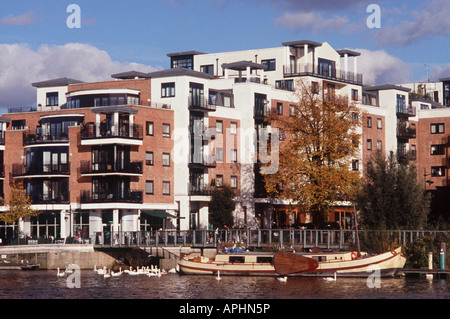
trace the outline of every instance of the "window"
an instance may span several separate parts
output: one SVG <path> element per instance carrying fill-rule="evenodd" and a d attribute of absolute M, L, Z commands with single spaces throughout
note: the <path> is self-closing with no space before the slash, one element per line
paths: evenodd
<path fill-rule="evenodd" d="M 171 58 L 171 68 L 178 68 L 193 69 L 193 55 L 182 55 L 180 56 L 175 56 Z"/>
<path fill-rule="evenodd" d="M 381 118 L 377 118 L 377 129 L 382 129 L 383 127 L 382 123 L 382 119 Z"/>
<path fill-rule="evenodd" d="M 162 83 L 161 86 L 161 97 L 174 97 L 175 95 L 175 83 L 173 82 L 171 83 Z"/>
<path fill-rule="evenodd" d="M 368 128 L 372 128 L 372 117 L 368 117 L 367 120 L 367 126 Z"/>
<path fill-rule="evenodd" d="M 154 156 L 153 152 L 146 152 L 146 165 L 151 166 L 155 165 L 154 164 Z"/>
<path fill-rule="evenodd" d="M 154 134 L 154 123 L 152 122 L 146 122 L 146 134 L 150 136 L 153 136 Z"/>
<path fill-rule="evenodd" d="M 170 153 L 164 153 L 163 152 L 162 157 L 163 166 L 168 167 L 170 166 Z"/>
<path fill-rule="evenodd" d="M 200 71 L 207 74 L 214 75 L 214 65 L 203 65 L 200 67 Z"/>
<path fill-rule="evenodd" d="M 294 105 L 290 105 L 289 108 L 289 115 L 291 116 L 295 116 L 296 112 L 296 110 Z"/>
<path fill-rule="evenodd" d="M 231 162 L 233 163 L 237 163 L 237 149 L 232 149 L 231 152 Z"/>
<path fill-rule="evenodd" d="M 441 144 L 439 145 L 431 145 L 431 155 L 445 155 L 445 145 Z"/>
<path fill-rule="evenodd" d="M 164 181 L 162 186 L 162 191 L 163 195 L 170 195 L 170 182 L 166 181 Z"/>
<path fill-rule="evenodd" d="M 378 140 L 377 143 L 377 149 L 378 151 L 382 151 L 382 141 Z"/>
<path fill-rule="evenodd" d="M 216 187 L 222 187 L 223 185 L 223 175 L 216 175 Z"/>
<path fill-rule="evenodd" d="M 367 150 L 372 150 L 372 140 L 371 139 L 367 139 Z"/>
<path fill-rule="evenodd" d="M 155 194 L 154 193 L 154 181 L 146 181 L 146 194 L 151 195 Z"/>
<path fill-rule="evenodd" d="M 237 135 L 237 123 L 235 122 L 231 122 L 230 127 L 230 134 L 233 135 Z"/>
<path fill-rule="evenodd" d="M 244 263 L 245 261 L 245 257 L 237 256 L 230 256 L 229 258 L 229 262 L 232 263 Z"/>
<path fill-rule="evenodd" d="M 358 99 L 358 90 L 354 89 L 353 88 L 351 92 L 352 96 L 352 100 L 357 101 Z"/>
<path fill-rule="evenodd" d="M 353 160 L 352 163 L 352 170 L 354 171 L 358 171 L 359 169 L 359 161 L 357 160 Z"/>
<path fill-rule="evenodd" d="M 223 133 L 223 121 L 221 121 L 217 120 L 216 123 L 216 133 Z"/>
<path fill-rule="evenodd" d="M 445 166 L 440 166 L 438 167 L 431 167 L 431 176 L 436 177 L 444 177 L 445 175 Z"/>
<path fill-rule="evenodd" d="M 294 91 L 294 81 L 292 80 L 277 80 L 275 83 L 275 88 L 278 89 L 286 90 L 290 91 Z"/>
<path fill-rule="evenodd" d="M 216 148 L 216 161 L 219 162 L 223 162 L 223 148 Z"/>
<path fill-rule="evenodd" d="M 445 127 L 444 123 L 434 123 L 432 124 L 431 125 L 431 134 L 443 134 L 445 131 Z"/>
<path fill-rule="evenodd" d="M 278 102 L 277 105 L 276 111 L 278 115 L 282 115 L 283 113 L 283 103 Z"/>
<path fill-rule="evenodd" d="M 224 95 L 223 97 L 223 101 L 224 107 L 231 107 L 229 108 L 233 107 L 231 101 L 231 96 L 227 95 Z"/>
<path fill-rule="evenodd" d="M 58 100 L 58 92 L 50 92 L 46 94 L 47 107 L 48 106 L 57 106 L 59 105 Z"/>
<path fill-rule="evenodd" d="M 12 130 L 22 130 L 26 128 L 26 121 L 24 120 L 13 120 L 12 123 Z"/>
<path fill-rule="evenodd" d="M 237 176 L 231 176 L 230 185 L 233 188 L 238 188 L 238 180 Z"/>
<path fill-rule="evenodd" d="M 170 124 L 163 124 L 163 125 L 162 129 L 163 127 L 162 135 L 163 137 L 170 138 L 171 134 L 170 131 Z"/>
<path fill-rule="evenodd" d="M 265 71 L 272 71 L 276 70 L 276 59 L 266 59 L 268 60 L 263 60 L 262 59 L 261 64 L 265 66 Z"/>
<path fill-rule="evenodd" d="M 317 82 L 312 82 L 312 93 L 317 94 L 319 93 L 319 83 Z"/>
<path fill-rule="evenodd" d="M 397 94 L 397 112 L 400 113 L 405 113 L 406 109 L 406 99 L 405 95 Z"/>

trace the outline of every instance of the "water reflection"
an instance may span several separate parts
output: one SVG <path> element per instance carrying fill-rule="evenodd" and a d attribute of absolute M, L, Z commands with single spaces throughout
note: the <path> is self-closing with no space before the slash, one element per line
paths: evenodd
<path fill-rule="evenodd" d="M 381 279 L 381 288 L 368 288 L 366 279 L 360 278 L 338 278 L 336 282 L 328 282 L 320 278 L 288 278 L 287 282 L 283 283 L 272 277 L 245 277 L 223 276 L 221 281 L 216 281 L 213 276 L 182 276 L 169 274 L 159 277 L 148 277 L 144 275 L 132 276 L 125 274 L 119 277 L 104 278 L 91 271 L 81 271 L 81 289 L 67 289 L 66 277 L 58 278 L 55 271 L 22 272 L 18 271 L 0 271 L 0 298 L 49 299 L 57 298 L 70 299 L 200 299 L 344 299 L 389 299 L 400 298 L 405 299 L 450 298 L 450 279 L 435 279 L 430 281 L 423 278 Z"/>

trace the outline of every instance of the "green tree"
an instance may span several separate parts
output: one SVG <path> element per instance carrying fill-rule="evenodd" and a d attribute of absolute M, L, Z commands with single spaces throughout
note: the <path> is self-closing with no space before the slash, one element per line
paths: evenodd
<path fill-rule="evenodd" d="M 425 225 L 427 216 L 430 209 L 430 199 L 418 182 L 416 168 L 411 162 L 405 161 L 399 162 L 395 154 L 391 153 L 386 157 L 381 152 L 377 152 L 366 165 L 366 175 L 356 199 L 357 206 L 360 213 L 360 223 L 365 229 L 382 230 L 413 229 L 420 229 Z"/>
<path fill-rule="evenodd" d="M 352 171 L 352 161 L 358 156 L 360 135 L 358 131 L 361 121 L 361 113 L 355 103 L 350 102 L 347 97 L 340 96 L 324 88 L 311 87 L 300 81 L 295 96 L 296 103 L 292 103 L 290 116 L 274 114 L 268 119 L 271 123 L 272 128 L 279 128 L 287 138 L 279 144 L 279 170 L 274 174 L 266 174 L 264 178 L 267 193 L 275 198 L 286 199 L 303 206 L 313 217 L 313 222 L 316 227 L 323 227 L 327 220 L 333 206 L 339 201 L 347 201 L 352 199 L 356 185 L 359 183 L 360 175 L 358 171 Z"/>
<path fill-rule="evenodd" d="M 40 212 L 32 209 L 31 207 L 32 203 L 30 197 L 26 193 L 21 183 L 15 181 L 11 186 L 11 191 L 9 201 L 7 204 L 7 209 L 0 214 L 0 220 L 9 224 L 17 224 L 17 233 L 19 238 L 21 230 L 19 220 L 28 216 L 37 216 Z"/>
<path fill-rule="evenodd" d="M 234 190 L 228 185 L 224 185 L 223 187 L 213 189 L 211 196 L 211 199 L 209 203 L 209 220 L 213 227 L 214 228 L 223 228 L 225 225 L 230 228 L 234 226 L 234 221 L 232 213 L 234 210 L 236 205 L 234 200 L 235 194 Z"/>

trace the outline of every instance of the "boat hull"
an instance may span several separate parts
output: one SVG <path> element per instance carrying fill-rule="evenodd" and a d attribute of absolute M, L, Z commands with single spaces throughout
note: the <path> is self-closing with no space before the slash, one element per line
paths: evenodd
<path fill-rule="evenodd" d="M 339 259 L 332 259 L 325 261 L 315 263 L 316 266 L 308 270 L 294 273 L 282 274 L 289 276 L 309 276 L 325 277 L 333 276 L 335 272 L 338 277 L 362 277 L 366 278 L 375 273 L 381 277 L 390 277 L 394 276 L 397 270 L 403 268 L 407 259 L 401 252 L 401 247 L 382 254 L 356 259 L 343 260 Z M 179 262 L 180 274 L 191 275 L 215 275 L 219 273 L 222 275 L 245 276 L 280 276 L 273 263 L 233 263 L 216 261 L 200 256 L 187 256 Z M 312 258 L 320 258 L 331 257 L 335 258 L 336 254 L 319 253 L 317 254 L 304 254 L 305 257 Z M 292 253 L 295 258 L 292 259 L 297 261 L 297 256 Z"/>
<path fill-rule="evenodd" d="M 403 268 L 406 262 L 406 257 L 401 252 L 401 247 L 397 248 L 397 249 L 381 254 L 358 259 L 334 262 L 319 262 L 319 267 L 311 271 L 309 271 L 293 274 L 291 275 L 300 276 L 327 276 L 325 277 L 333 276 L 335 272 L 338 277 L 367 277 L 370 275 L 375 273 L 381 277 L 393 277 L 398 269 Z"/>

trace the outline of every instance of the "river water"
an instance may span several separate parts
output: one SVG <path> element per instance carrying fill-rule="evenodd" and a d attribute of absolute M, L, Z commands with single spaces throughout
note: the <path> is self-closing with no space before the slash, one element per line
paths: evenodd
<path fill-rule="evenodd" d="M 286 282 L 281 282 L 273 277 L 244 277 L 222 276 L 220 282 L 212 276 L 180 276 L 176 274 L 164 274 L 160 277 L 149 277 L 145 275 L 138 275 L 132 276 L 125 273 L 117 277 L 104 278 L 93 271 L 84 270 L 79 273 L 80 288 L 70 288 L 70 282 L 76 282 L 68 277 L 56 277 L 56 271 L 0 271 L 0 299 L 155 299 L 175 299 L 180 300 L 197 299 L 231 299 L 235 300 L 252 299 L 264 300 L 273 299 L 444 299 L 450 299 L 450 278 L 429 280 L 423 278 L 381 278 L 380 288 L 370 288 L 365 278 L 338 278 L 333 282 L 326 281 L 321 278 L 290 277 Z"/>

